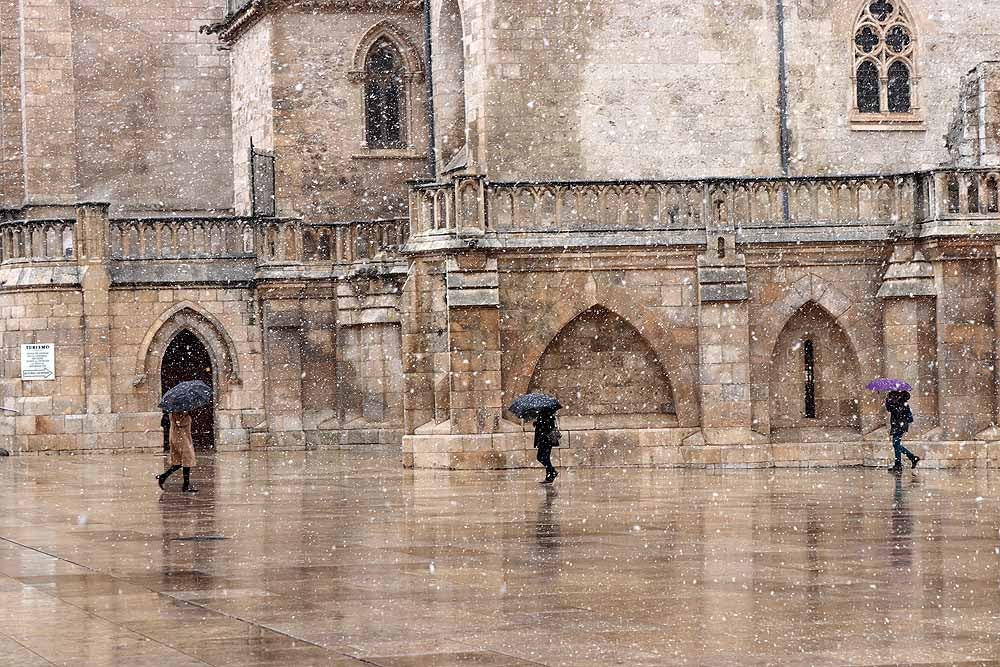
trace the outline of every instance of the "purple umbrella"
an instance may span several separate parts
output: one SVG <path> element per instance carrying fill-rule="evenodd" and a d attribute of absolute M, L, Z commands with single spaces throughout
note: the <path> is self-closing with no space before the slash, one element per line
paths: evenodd
<path fill-rule="evenodd" d="M 880 378 L 872 381 L 867 385 L 867 389 L 878 392 L 899 391 L 912 391 L 911 385 L 903 381 L 895 379 Z"/>

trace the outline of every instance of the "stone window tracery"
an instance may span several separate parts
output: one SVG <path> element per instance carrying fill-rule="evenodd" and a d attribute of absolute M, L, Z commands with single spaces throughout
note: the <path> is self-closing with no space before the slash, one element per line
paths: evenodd
<path fill-rule="evenodd" d="M 913 21 L 901 0 L 865 0 L 856 22 L 853 37 L 853 71 L 852 76 L 854 93 L 852 122 L 918 122 L 916 50 L 917 41 Z"/>
<path fill-rule="evenodd" d="M 371 158 L 378 159 L 389 158 L 422 159 L 426 156 L 416 151 L 414 141 L 420 134 L 414 123 L 419 121 L 419 112 L 421 108 L 420 87 L 424 74 L 421 55 L 404 29 L 391 21 L 383 20 L 372 26 L 359 41 L 355 49 L 348 78 L 357 88 L 361 131 L 358 136 L 361 151 L 351 157 L 361 159 Z"/>
<path fill-rule="evenodd" d="M 366 59 L 365 68 L 365 98 L 366 142 L 368 147 L 376 149 L 401 148 L 405 146 L 404 130 L 406 126 L 404 119 L 406 112 L 404 95 L 406 71 L 401 54 L 388 38 L 381 38 L 371 48 Z"/>

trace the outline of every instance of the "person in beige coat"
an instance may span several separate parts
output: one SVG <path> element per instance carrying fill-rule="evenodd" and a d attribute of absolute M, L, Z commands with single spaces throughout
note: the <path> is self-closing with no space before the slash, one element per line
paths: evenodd
<path fill-rule="evenodd" d="M 192 435 L 192 419 L 189 413 L 180 412 L 170 414 L 169 442 L 170 448 L 170 467 L 161 474 L 156 476 L 159 487 L 163 489 L 165 483 L 170 476 L 179 469 L 183 469 L 183 492 L 194 493 L 198 491 L 190 484 L 190 471 L 196 464 L 196 459 Z"/>

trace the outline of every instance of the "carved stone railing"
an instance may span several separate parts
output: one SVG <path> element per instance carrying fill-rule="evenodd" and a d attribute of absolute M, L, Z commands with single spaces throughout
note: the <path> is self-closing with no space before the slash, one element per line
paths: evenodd
<path fill-rule="evenodd" d="M 75 262 L 77 252 L 76 243 L 75 222 L 71 220 L 21 220 L 0 223 L 0 259 L 3 263 L 60 262 Z"/>
<path fill-rule="evenodd" d="M 383 253 L 392 256 L 406 241 L 409 234 L 409 223 L 407 219 L 388 219 L 384 220 L 343 223 L 306 223 L 294 220 L 280 220 L 260 222 L 258 258 L 262 263 L 272 264 L 325 263 L 343 264 L 373 260 Z"/>
<path fill-rule="evenodd" d="M 922 174 L 880 176 L 643 181 L 492 183 L 479 178 L 459 179 L 452 183 L 414 185 L 411 191 L 411 231 L 413 235 L 467 235 L 491 232 L 573 232 L 698 230 L 715 227 L 731 227 L 737 230 L 830 226 L 889 226 L 916 221 L 922 212 Z"/>
<path fill-rule="evenodd" d="M 924 180 L 925 196 L 928 203 L 926 214 L 922 221 L 958 219 L 966 221 L 981 219 L 996 219 L 1000 213 L 1000 169 L 959 169 L 928 172 Z"/>
<path fill-rule="evenodd" d="M 417 184 L 412 186 L 410 196 L 410 235 L 481 235 L 489 229 L 489 221 L 486 212 L 485 199 L 487 184 L 484 179 L 477 177 L 459 179 L 446 183 Z"/>
<path fill-rule="evenodd" d="M 291 219 L 212 218 L 142 218 L 110 221 L 110 257 L 114 260 L 137 260 L 254 259 L 263 264 L 344 263 L 372 260 L 380 253 L 391 252 L 406 242 L 409 231 L 408 219 L 395 219 L 342 223 L 309 223 Z"/>
<path fill-rule="evenodd" d="M 255 240 L 255 225 L 249 218 L 141 218 L 137 219 L 119 219 L 110 221 L 109 240 L 111 258 L 117 260 L 166 259 L 245 258 L 254 256 Z"/>

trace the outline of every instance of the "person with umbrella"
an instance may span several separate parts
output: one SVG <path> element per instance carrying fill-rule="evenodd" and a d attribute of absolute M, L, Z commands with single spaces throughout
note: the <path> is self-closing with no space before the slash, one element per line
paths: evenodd
<path fill-rule="evenodd" d="M 887 379 L 879 379 L 869 383 L 868 388 L 874 391 L 889 391 L 884 405 L 890 416 L 890 435 L 895 457 L 894 463 L 888 470 L 895 472 L 902 471 L 901 456 L 905 453 L 911 464 L 911 468 L 916 468 L 921 459 L 902 445 L 902 438 L 914 420 L 912 412 L 908 404 L 911 386 L 903 381 Z"/>
<path fill-rule="evenodd" d="M 546 475 L 542 484 L 551 484 L 559 474 L 551 461 L 551 448 L 559 446 L 561 435 L 558 429 L 556 419 L 556 412 L 563 407 L 554 397 L 539 393 L 532 393 L 518 398 L 509 408 L 510 412 L 522 419 L 528 421 L 534 421 L 534 446 L 537 450 L 537 460 L 545 467 Z"/>
<path fill-rule="evenodd" d="M 199 490 L 192 486 L 190 480 L 191 468 L 196 466 L 196 458 L 193 444 L 191 411 L 203 407 L 211 402 L 211 388 L 201 381 L 181 382 L 165 394 L 160 403 L 161 410 L 169 414 L 170 467 L 156 478 L 161 491 L 169 477 L 179 469 L 183 469 L 183 481 L 182 492 L 195 493 Z"/>

